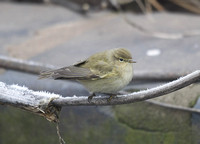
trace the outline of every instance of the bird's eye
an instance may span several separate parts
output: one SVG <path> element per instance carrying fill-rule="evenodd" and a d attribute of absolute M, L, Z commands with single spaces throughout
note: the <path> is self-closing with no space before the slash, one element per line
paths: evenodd
<path fill-rule="evenodd" d="M 120 62 L 125 61 L 123 59 L 119 59 Z"/>

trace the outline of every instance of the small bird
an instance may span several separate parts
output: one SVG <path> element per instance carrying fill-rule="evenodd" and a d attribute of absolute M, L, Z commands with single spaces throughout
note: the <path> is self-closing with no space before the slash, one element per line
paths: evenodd
<path fill-rule="evenodd" d="M 73 65 L 54 70 L 47 71 L 41 72 L 39 78 L 51 78 L 55 80 L 61 79 L 62 80 L 76 80 L 86 87 L 87 89 L 91 94 L 88 98 L 88 101 L 91 102 L 91 101 L 96 92 L 97 93 L 109 94 L 110 96 L 108 100 L 110 101 L 111 100 L 113 96 L 115 96 L 117 92 L 126 86 L 132 80 L 133 76 L 133 67 L 132 63 L 136 63 L 132 59 L 131 53 L 126 49 L 124 48 L 115 48 L 117 49 L 112 49 L 101 52 L 94 54 L 85 60 L 79 62 Z"/>

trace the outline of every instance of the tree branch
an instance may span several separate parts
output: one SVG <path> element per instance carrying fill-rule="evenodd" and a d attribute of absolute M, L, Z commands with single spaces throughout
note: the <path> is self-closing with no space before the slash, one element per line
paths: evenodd
<path fill-rule="evenodd" d="M 0 56 L 0 67 L 3 67 L 4 68 L 16 70 L 30 73 L 35 74 L 39 74 L 41 71 L 46 70 L 56 69 L 57 67 L 51 65 L 47 65 L 36 62 L 31 61 L 27 61 L 19 59 L 14 58 L 1 55 Z"/>
<path fill-rule="evenodd" d="M 141 91 L 123 95 L 119 95 L 114 98 L 109 102 L 107 101 L 107 97 L 105 96 L 100 96 L 94 97 L 90 103 L 89 104 L 87 97 L 89 96 L 83 96 L 63 97 L 59 95 L 55 94 L 51 94 L 46 92 L 41 92 L 29 90 L 28 88 L 15 85 L 7 85 L 1 82 L 0 83 L 0 104 L 5 104 L 10 105 L 31 111 L 35 113 L 38 113 L 42 115 L 46 115 L 50 108 L 50 107 L 54 107 L 58 108 L 64 106 L 70 106 L 91 105 L 112 105 L 123 104 L 132 103 L 149 99 L 157 97 L 173 92 L 189 85 L 195 82 L 200 79 L 200 70 L 198 70 L 194 72 L 171 82 L 151 89 Z"/>

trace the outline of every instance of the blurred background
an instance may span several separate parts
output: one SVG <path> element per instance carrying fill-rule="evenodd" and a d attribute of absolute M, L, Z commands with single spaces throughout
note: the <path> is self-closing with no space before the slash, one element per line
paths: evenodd
<path fill-rule="evenodd" d="M 54 65 L 58 67 L 67 66 L 87 57 L 94 53 L 113 48 L 124 47 L 130 50 L 136 63 L 134 65 L 135 75 L 132 82 L 124 90 L 130 92 L 151 88 L 170 81 L 200 68 L 200 0 L 0 0 L 0 55 Z M 169 144 L 200 144 L 200 115 L 193 113 L 165 107 L 147 102 L 140 102 L 132 104 L 111 106 L 93 106 L 63 107 L 60 118 L 61 134 L 68 144 Z M 4 106 L 0 105 L 0 144 L 52 144 L 59 143 L 56 131 L 55 125 L 43 118 L 25 111 L 8 106 Z M 79 95 L 78 96 L 88 95 L 86 89 L 78 83 L 69 81 L 38 80 L 38 76 L 20 71 L 5 69 L 0 67 L 0 81 L 10 84 L 15 84 L 24 85 L 33 90 L 42 91 L 48 91 L 67 96 Z M 200 87 L 198 83 L 183 89 L 159 98 L 152 100 L 162 103 L 196 109 L 200 108 Z"/>

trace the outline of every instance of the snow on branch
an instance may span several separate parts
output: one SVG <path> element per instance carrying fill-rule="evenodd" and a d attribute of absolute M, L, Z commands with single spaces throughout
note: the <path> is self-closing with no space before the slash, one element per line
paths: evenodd
<path fill-rule="evenodd" d="M 60 110 L 60 107 L 58 106 L 52 106 L 51 103 L 52 100 L 62 97 L 59 95 L 46 92 L 33 91 L 28 89 L 28 88 L 23 86 L 23 87 L 16 85 L 6 85 L 5 83 L 1 82 L 0 83 L 0 104 L 5 105 L 12 105 L 12 106 L 27 110 L 29 111 L 40 115 L 43 116 L 50 121 L 57 121 L 58 119 L 58 114 Z"/>
<path fill-rule="evenodd" d="M 98 96 L 93 98 L 91 102 L 88 102 L 88 96 L 83 96 L 75 97 L 77 96 L 69 97 L 71 96 L 63 97 L 61 95 L 44 92 L 34 91 L 27 89 L 29 88 L 19 86 L 17 85 L 7 85 L 1 82 L 0 83 L 0 104 L 6 105 L 10 105 L 27 110 L 45 117 L 49 120 L 52 121 L 58 121 L 58 115 L 60 111 L 62 106 L 69 106 L 92 105 L 112 105 L 132 103 L 149 99 L 161 96 L 175 91 L 185 87 L 191 84 L 200 80 L 200 70 L 198 70 L 194 72 L 178 79 L 163 85 L 150 89 L 132 93 L 123 95 L 119 95 L 115 97 L 110 101 L 106 101 L 108 97 L 104 96 Z"/>

